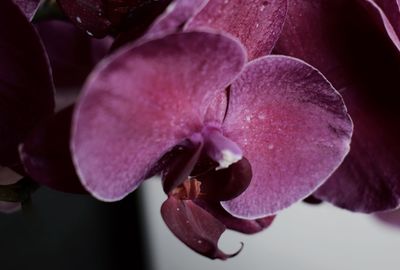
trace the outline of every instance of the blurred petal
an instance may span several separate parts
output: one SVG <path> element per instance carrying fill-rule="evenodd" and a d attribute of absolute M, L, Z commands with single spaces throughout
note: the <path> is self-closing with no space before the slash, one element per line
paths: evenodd
<path fill-rule="evenodd" d="M 169 150 L 184 139 L 201 130 L 208 103 L 220 93 L 234 78 L 241 70 L 245 60 L 243 48 L 237 42 L 222 35 L 194 32 L 172 35 L 134 47 L 129 47 L 103 62 L 92 74 L 87 82 L 76 110 L 72 142 L 74 160 L 80 177 L 85 187 L 96 197 L 103 200 L 118 200 L 135 189 L 141 182 L 154 164 Z"/>
<path fill-rule="evenodd" d="M 269 227 L 272 223 L 275 217 L 276 216 L 269 216 L 262 218 L 253 220 L 249 220 L 237 218 L 228 213 L 221 205 L 219 202 L 213 202 L 201 200 L 196 200 L 196 204 L 197 204 L 211 214 L 217 219 L 225 225 L 228 229 L 237 231 L 246 234 L 254 234 L 259 232 Z"/>
<path fill-rule="evenodd" d="M 283 56 L 267 56 L 249 63 L 246 69 L 232 85 L 228 113 L 223 126 L 225 135 L 237 143 L 242 149 L 244 154 L 251 164 L 253 175 L 249 188 L 237 198 L 223 203 L 224 208 L 234 216 L 253 219 L 271 215 L 306 197 L 325 181 L 329 176 L 339 165 L 349 150 L 349 146 L 352 129 L 352 123 L 340 96 L 325 78 L 314 68 L 299 60 Z"/>
<path fill-rule="evenodd" d="M 210 0 L 206 6 L 188 25 L 188 29 L 196 29 L 204 27 L 208 27 L 225 31 L 237 37 L 247 48 L 249 59 L 252 59 L 269 54 L 278 38 L 284 23 L 287 7 L 287 0 L 272 0 L 268 1 L 260 0 Z"/>
<path fill-rule="evenodd" d="M 10 185 L 15 183 L 22 178 L 24 177 L 22 176 L 10 169 L 6 167 L 1 167 L 0 165 L 0 185 Z"/>
<path fill-rule="evenodd" d="M 71 106 L 61 111 L 54 116 L 44 121 L 33 130 L 20 148 L 21 159 L 26 171 L 32 179 L 39 183 L 60 191 L 76 193 L 84 193 L 85 191 L 80 182 L 73 165 L 69 147 L 71 122 L 73 107 Z"/>
<path fill-rule="evenodd" d="M 225 226 L 219 221 L 206 211 L 189 200 L 178 200 L 173 197 L 169 197 L 163 204 L 161 210 L 161 214 L 168 227 L 174 234 L 178 238 L 190 248 L 199 253 L 212 259 L 220 259 L 224 260 L 230 257 L 237 255 L 241 249 L 237 252 L 231 255 L 223 253 L 218 247 L 218 241 L 220 237 L 225 230 Z"/>
<path fill-rule="evenodd" d="M 0 213 L 4 213 L 8 214 L 16 212 L 20 210 L 21 208 L 21 203 L 17 202 L 4 202 L 0 201 Z"/>
<path fill-rule="evenodd" d="M 52 113 L 54 105 L 53 94 L 53 87 L 48 62 L 42 45 L 34 29 L 26 18 L 15 4 L 10 1 L 0 1 L 0 34 L 1 38 L 0 45 L 0 144 L 0 165 L 6 165 L 11 166 L 19 163 L 17 147 L 18 145 L 39 120 Z"/>
<path fill-rule="evenodd" d="M 14 3 L 17 4 L 29 20 L 31 20 L 36 12 L 38 8 L 41 1 L 42 0 L 13 0 Z M 7 0 L 2 0 L 5 1 L 9 1 Z"/>
<path fill-rule="evenodd" d="M 90 37 L 84 34 L 71 24 L 63 21 L 54 20 L 38 22 L 35 26 L 39 33 L 49 56 L 56 87 L 58 91 L 62 87 L 81 87 L 87 76 L 96 64 L 107 54 L 112 42 L 112 38 L 96 39 Z"/>
<path fill-rule="evenodd" d="M 400 209 L 397 209 L 393 211 L 379 212 L 378 211 L 375 215 L 378 219 L 388 224 L 398 227 L 400 227 Z"/>
<path fill-rule="evenodd" d="M 213 170 L 209 172 L 199 176 L 195 176 L 201 183 L 201 191 L 203 194 L 202 198 L 209 200 L 217 201 L 221 201 L 230 200 L 236 197 L 245 191 L 249 185 L 252 178 L 252 173 L 251 166 L 249 162 L 246 158 L 242 158 L 241 160 L 229 166 L 228 168 L 219 170 Z"/>
<path fill-rule="evenodd" d="M 368 8 L 370 9 L 378 22 L 381 23 L 384 28 L 396 47 L 400 52 L 400 5 L 399 0 L 359 0 Z"/>
<path fill-rule="evenodd" d="M 338 206 L 354 211 L 371 212 L 395 208 L 400 203 L 400 145 L 398 141 L 400 134 L 400 94 L 399 90 L 400 56 L 385 33 L 375 27 L 375 23 L 364 9 L 352 1 L 339 0 L 335 1 L 314 1 L 296 0 L 291 2 L 288 19 L 276 48 L 276 52 L 301 58 L 318 68 L 333 84 L 341 92 L 354 123 L 354 131 L 351 150 L 342 165 L 315 195 Z"/>

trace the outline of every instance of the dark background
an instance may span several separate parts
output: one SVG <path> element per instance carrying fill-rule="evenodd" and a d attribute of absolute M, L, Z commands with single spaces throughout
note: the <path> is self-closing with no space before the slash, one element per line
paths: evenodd
<path fill-rule="evenodd" d="M 44 187 L 33 193 L 31 206 L 26 210 L 11 214 L 0 214 L 0 270 L 36 269 L 75 270 L 83 269 L 88 270 L 94 269 L 98 270 L 115 269 L 150 269 L 145 233 L 145 224 L 142 217 L 141 206 L 141 193 L 139 189 L 122 201 L 114 203 L 106 203 L 100 202 L 86 195 L 73 195 L 52 191 Z"/>

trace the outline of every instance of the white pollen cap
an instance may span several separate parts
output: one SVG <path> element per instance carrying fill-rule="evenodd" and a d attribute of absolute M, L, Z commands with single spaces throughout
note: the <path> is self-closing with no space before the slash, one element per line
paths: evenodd
<path fill-rule="evenodd" d="M 243 156 L 234 153 L 230 150 L 229 149 L 225 149 L 221 151 L 221 154 L 222 156 L 220 160 L 218 160 L 219 166 L 215 169 L 218 170 L 228 168 L 231 164 L 235 163 L 241 160 Z"/>

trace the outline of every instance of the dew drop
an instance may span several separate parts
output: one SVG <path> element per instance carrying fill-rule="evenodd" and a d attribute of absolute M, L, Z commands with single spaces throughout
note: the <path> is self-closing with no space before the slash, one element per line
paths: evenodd
<path fill-rule="evenodd" d="M 198 244 L 202 244 L 204 242 L 202 240 L 198 240 L 197 242 Z"/>
<path fill-rule="evenodd" d="M 86 30 L 86 32 L 89 36 L 93 36 L 93 33 L 89 32 L 91 31 Z"/>
<path fill-rule="evenodd" d="M 78 16 L 77 15 L 76 20 L 78 23 L 82 23 L 82 21 L 80 17 Z"/>
<path fill-rule="evenodd" d="M 180 211 L 180 208 L 176 208 L 177 211 Z"/>

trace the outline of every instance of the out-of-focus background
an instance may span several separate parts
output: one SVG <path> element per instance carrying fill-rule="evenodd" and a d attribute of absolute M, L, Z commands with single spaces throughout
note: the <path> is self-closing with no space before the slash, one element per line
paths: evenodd
<path fill-rule="evenodd" d="M 166 198 L 162 191 L 159 180 L 153 179 L 145 182 L 142 188 L 118 203 L 101 203 L 87 196 L 65 194 L 42 188 L 34 194 L 32 209 L 14 214 L 0 214 L 0 270 L 49 269 L 100 270 L 119 269 L 158 270 L 203 270 L 207 269 L 220 270 L 226 269 L 279 270 L 398 270 L 400 266 L 400 228 L 387 226 L 371 216 L 351 213 L 326 204 L 315 206 L 299 203 L 280 214 L 270 228 L 261 233 L 250 236 L 228 231 L 221 237 L 220 248 L 226 252 L 235 252 L 240 246 L 240 242 L 244 242 L 244 249 L 238 256 L 227 261 L 212 261 L 193 252 L 173 236 L 161 219 L 159 210 L 162 203 Z"/>

